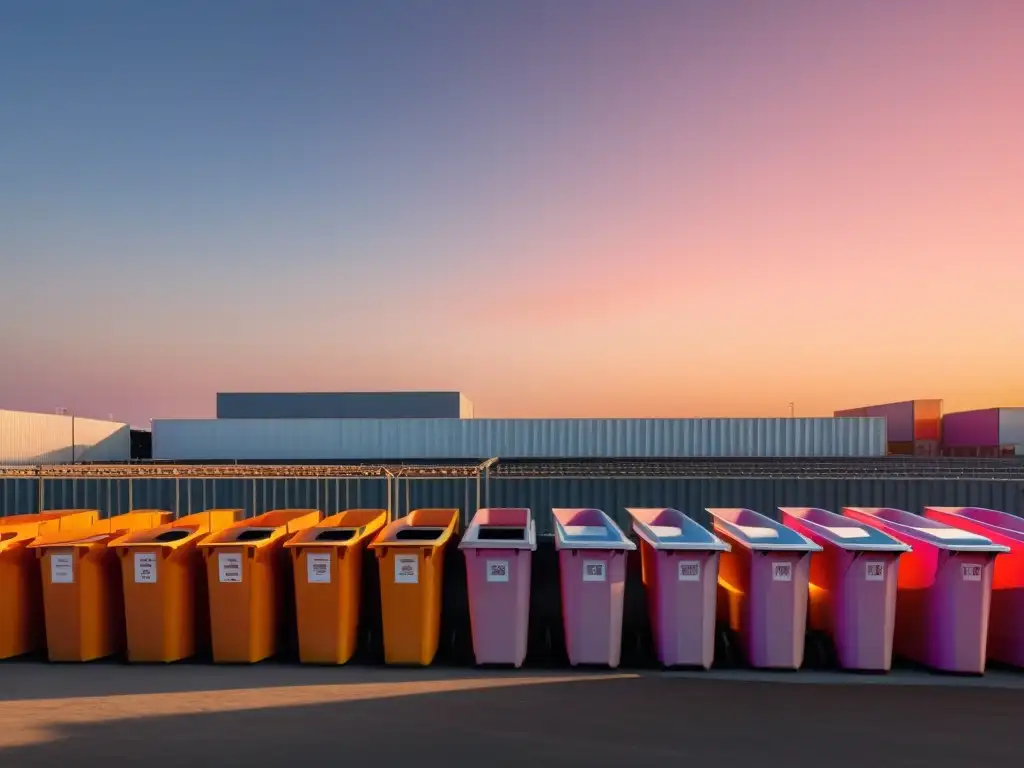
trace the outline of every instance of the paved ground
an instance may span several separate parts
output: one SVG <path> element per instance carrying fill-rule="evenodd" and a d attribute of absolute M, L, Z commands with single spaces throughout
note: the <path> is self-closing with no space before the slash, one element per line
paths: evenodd
<path fill-rule="evenodd" d="M 589 766 L 663 766 L 682 759 L 695 766 L 923 766 L 1011 765 L 1020 762 L 1024 675 L 995 672 L 982 679 L 945 678 L 905 672 L 882 678 L 816 673 L 605 673 L 465 672 L 439 669 L 315 668 L 266 664 L 253 667 L 202 666 L 132 667 L 113 664 L 55 665 L 22 662 L 0 664 L 0 767 L 48 766 L 144 765 L 153 768 L 186 764 L 219 766 L 372 765 Z"/>

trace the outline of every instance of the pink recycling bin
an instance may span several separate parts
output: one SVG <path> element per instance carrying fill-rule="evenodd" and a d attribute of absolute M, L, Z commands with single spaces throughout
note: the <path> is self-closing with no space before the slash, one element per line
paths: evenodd
<path fill-rule="evenodd" d="M 595 509 L 553 509 L 555 528 L 555 544 L 559 557 L 563 620 L 567 653 L 571 665 L 586 664 L 617 667 L 620 661 L 627 552 L 637 548 L 603 511 Z"/>
<path fill-rule="evenodd" d="M 996 558 L 993 573 L 987 654 L 988 660 L 1024 668 L 1024 519 L 1001 511 L 974 507 L 926 507 L 924 516 L 965 531 L 985 536 L 996 544 L 1008 547 L 1011 552 Z"/>
<path fill-rule="evenodd" d="M 720 553 L 730 548 L 712 533 L 678 510 L 667 508 L 627 508 L 640 544 L 642 573 L 656 653 L 662 665 L 710 668 L 714 659 L 717 583 Z"/>
<path fill-rule="evenodd" d="M 487 508 L 477 511 L 459 545 L 465 556 L 472 639 L 476 664 L 509 664 L 520 667 L 526 657 L 529 620 L 531 569 L 531 555 L 536 549 L 535 523 L 528 508 Z"/>
<path fill-rule="evenodd" d="M 845 516 L 880 529 L 911 547 L 911 551 L 902 556 L 898 576 L 894 653 L 939 671 L 973 674 L 984 673 L 994 555 L 1009 549 L 996 545 L 984 536 L 960 530 L 906 511 L 890 508 L 848 508 L 842 510 Z"/>
<path fill-rule="evenodd" d="M 709 508 L 715 531 L 731 548 L 720 559 L 718 611 L 719 616 L 738 636 L 748 663 L 755 668 L 798 669 L 803 663 L 807 614 L 809 557 L 810 553 L 821 551 L 821 547 L 795 531 L 768 517 L 749 509 L 735 508 Z"/>
<path fill-rule="evenodd" d="M 865 671 L 887 671 L 891 669 L 899 557 L 911 548 L 880 530 L 868 525 L 822 509 L 812 508 L 780 508 L 783 523 L 820 546 L 822 551 L 811 555 L 809 577 L 809 602 L 808 621 L 811 629 L 827 634 L 833 641 L 840 666 L 846 669 Z"/>

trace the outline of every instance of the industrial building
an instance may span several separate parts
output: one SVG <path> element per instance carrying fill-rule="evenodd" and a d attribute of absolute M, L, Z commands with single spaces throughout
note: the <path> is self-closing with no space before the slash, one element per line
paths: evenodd
<path fill-rule="evenodd" d="M 12 466 L 58 464 L 80 462 L 127 462 L 131 456 L 131 432 L 129 424 L 78 417 L 74 415 L 50 414 L 0 410 L 0 466 Z"/>
<path fill-rule="evenodd" d="M 460 392 L 361 392 L 339 393 L 291 393 L 259 392 L 255 393 L 217 393 L 216 413 L 217 419 L 310 419 L 319 418 L 342 419 L 348 418 L 383 419 L 473 418 L 473 403 Z"/>
<path fill-rule="evenodd" d="M 881 418 L 715 419 L 326 419 L 236 418 L 228 419 L 156 420 L 153 424 L 153 459 L 165 461 L 323 461 L 482 460 L 492 457 L 507 459 L 641 459 L 704 457 L 880 457 L 886 454 L 885 420 Z"/>
<path fill-rule="evenodd" d="M 939 456 L 942 436 L 942 421 L 943 401 L 939 399 L 920 399 L 834 411 L 834 418 L 854 418 L 875 417 L 885 419 L 887 432 L 887 452 L 891 455 L 902 455 L 932 457 Z"/>
<path fill-rule="evenodd" d="M 943 419 L 943 454 L 950 456 L 1006 457 L 1015 455 L 1024 456 L 1024 407 L 1011 408 L 992 408 L 947 414 Z"/>

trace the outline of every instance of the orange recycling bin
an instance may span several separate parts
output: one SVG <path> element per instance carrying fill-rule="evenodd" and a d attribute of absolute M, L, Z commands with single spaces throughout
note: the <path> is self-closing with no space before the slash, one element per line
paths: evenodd
<path fill-rule="evenodd" d="M 6 659 L 37 651 L 45 646 L 45 637 L 41 579 L 35 553 L 28 548 L 28 544 L 39 535 L 89 526 L 98 520 L 98 510 L 55 510 L 36 514 L 0 517 L 0 659 Z"/>
<path fill-rule="evenodd" d="M 37 551 L 41 567 L 46 636 L 49 660 L 54 661 L 89 661 L 121 653 L 125 647 L 125 620 L 119 561 L 108 545 L 122 534 L 155 527 L 169 521 L 172 513 L 156 510 L 139 510 L 98 521 L 89 526 L 41 535 L 27 546 Z"/>
<path fill-rule="evenodd" d="M 286 581 L 290 563 L 282 546 L 286 538 L 319 522 L 321 514 L 317 509 L 284 509 L 271 511 L 236 523 L 209 536 L 198 544 L 205 557 L 209 595 L 211 635 L 213 661 L 223 663 L 256 663 L 278 652 L 286 621 Z"/>
<path fill-rule="evenodd" d="M 127 534 L 109 544 L 121 557 L 121 573 L 125 606 L 128 661 L 133 662 L 171 662 L 187 658 L 209 649 L 209 612 L 205 568 L 197 544 L 207 535 L 232 525 L 243 512 L 239 509 L 216 509 L 186 516 L 155 528 Z"/>
<path fill-rule="evenodd" d="M 428 665 L 434 660 L 439 644 L 445 549 L 455 535 L 459 520 L 459 509 L 418 509 L 386 526 L 369 546 L 378 555 L 385 662 L 389 664 Z"/>
<path fill-rule="evenodd" d="M 292 559 L 298 633 L 299 658 L 302 663 L 325 664 L 343 664 L 350 660 L 356 649 L 361 602 L 362 558 L 367 542 L 387 523 L 388 511 L 379 509 L 352 509 L 326 518 L 317 525 L 299 532 L 284 545 L 291 551 Z"/>

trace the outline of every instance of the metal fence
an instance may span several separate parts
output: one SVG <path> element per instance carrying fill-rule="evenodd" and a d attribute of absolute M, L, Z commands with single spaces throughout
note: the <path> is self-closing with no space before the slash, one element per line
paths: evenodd
<path fill-rule="evenodd" d="M 505 464 L 492 460 L 478 464 L 426 465 L 162 465 L 97 467 L 79 466 L 20 468 L 0 471 L 0 515 L 23 514 L 47 509 L 97 508 L 106 516 L 147 508 L 168 510 L 180 516 L 211 508 L 242 508 L 249 517 L 275 508 L 314 508 L 328 514 L 350 508 L 384 508 L 398 518 L 419 507 L 460 508 L 464 524 L 480 506 L 530 507 L 535 512 L 540 535 L 552 532 L 550 509 L 557 507 L 600 507 L 625 525 L 625 507 L 673 506 L 706 523 L 705 507 L 748 507 L 772 515 L 779 506 L 815 506 L 838 511 L 844 506 L 890 506 L 918 512 L 926 505 L 981 506 L 1024 515 L 1024 466 L 1018 463 L 909 461 L 886 463 L 828 462 L 549 462 Z"/>

